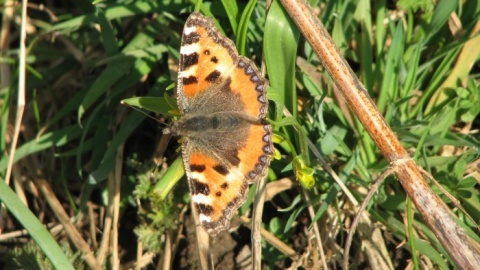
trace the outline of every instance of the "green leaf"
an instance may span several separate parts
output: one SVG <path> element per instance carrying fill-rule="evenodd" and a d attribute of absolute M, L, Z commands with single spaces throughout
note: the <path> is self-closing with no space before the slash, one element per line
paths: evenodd
<path fill-rule="evenodd" d="M 81 128 L 76 125 L 68 126 L 62 129 L 58 129 L 52 132 L 46 133 L 38 138 L 31 140 L 17 148 L 14 160 L 16 162 L 25 157 L 32 154 L 54 147 L 59 147 L 64 145 L 80 137 L 82 132 Z M 5 170 L 7 166 L 8 162 L 8 156 L 4 154 L 0 161 L 0 170 Z"/>
<path fill-rule="evenodd" d="M 171 115 L 174 108 L 170 107 L 170 103 L 171 102 L 167 101 L 167 98 L 157 97 L 133 97 L 135 98 L 131 98 L 123 100 L 122 99 L 122 103 L 132 106 L 138 107 L 145 110 L 166 115 Z"/>
<path fill-rule="evenodd" d="M 446 24 L 449 18 L 451 13 L 457 8 L 458 4 L 458 0 L 448 0 L 444 1 L 439 1 L 438 5 L 435 8 L 432 19 L 429 25 L 428 35 L 427 40 L 437 33 L 438 30 Z"/>
<path fill-rule="evenodd" d="M 181 179 L 184 174 L 184 167 L 183 162 L 181 158 L 177 158 L 169 167 L 161 178 L 156 185 L 154 189 L 160 196 L 162 200 L 165 199 L 177 182 Z"/>
<path fill-rule="evenodd" d="M 270 7 L 265 27 L 264 46 L 264 51 L 268 74 L 271 87 L 277 90 L 279 101 L 276 106 L 286 106 L 295 118 L 297 105 L 296 103 L 295 76 L 295 65 L 297 46 L 297 42 L 299 37 L 299 33 L 293 22 L 277 1 L 274 1 Z M 279 107 L 275 119 L 281 118 L 282 107 Z"/>
<path fill-rule="evenodd" d="M 396 28 L 393 37 L 392 41 L 392 45 L 388 53 L 387 60 L 385 68 L 385 75 L 382 79 L 382 84 L 379 97 L 377 103 L 380 112 L 384 112 L 389 101 L 395 100 L 397 99 L 399 90 L 398 89 L 398 71 L 400 68 L 401 63 L 404 52 L 405 34 L 401 23 L 399 23 Z M 387 117 L 387 123 L 389 120 Z"/>

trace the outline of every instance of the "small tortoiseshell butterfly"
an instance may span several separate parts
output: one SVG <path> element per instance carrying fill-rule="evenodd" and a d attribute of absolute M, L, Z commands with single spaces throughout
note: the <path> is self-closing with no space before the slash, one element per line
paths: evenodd
<path fill-rule="evenodd" d="M 232 216 L 246 199 L 250 184 L 266 176 L 271 158 L 274 150 L 272 142 L 272 128 L 265 119 L 268 103 L 266 92 L 268 81 L 261 76 L 252 61 L 238 54 L 233 41 L 221 35 L 214 25 L 213 20 L 195 12 L 189 16 L 184 27 L 180 51 L 177 97 L 178 105 L 182 115 L 180 119 L 173 124 L 170 131 L 175 135 L 182 136 L 182 155 L 193 201 L 203 227 L 211 236 L 215 236 L 220 232 L 228 228 Z"/>

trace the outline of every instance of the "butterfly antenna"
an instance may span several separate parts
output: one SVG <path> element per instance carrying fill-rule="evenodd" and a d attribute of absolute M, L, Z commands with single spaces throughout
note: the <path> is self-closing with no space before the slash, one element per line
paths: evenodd
<path fill-rule="evenodd" d="M 168 125 L 160 121 L 156 118 L 152 116 L 148 113 L 141 109 L 126 103 L 123 101 L 119 102 L 123 105 L 124 105 L 128 106 L 137 111 L 152 119 L 161 124 L 166 126 Z"/>

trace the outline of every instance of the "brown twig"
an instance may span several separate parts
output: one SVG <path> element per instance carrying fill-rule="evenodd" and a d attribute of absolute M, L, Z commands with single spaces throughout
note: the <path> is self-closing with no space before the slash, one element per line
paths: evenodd
<path fill-rule="evenodd" d="M 450 210 L 430 188 L 415 164 L 387 124 L 373 102 L 362 84 L 355 75 L 333 42 L 329 34 L 304 0 L 281 0 L 282 4 L 295 22 L 306 39 L 310 44 L 335 82 L 349 106 L 362 123 L 365 128 L 387 160 L 393 164 L 399 164 L 395 174 L 408 195 L 412 200 L 425 221 L 445 249 L 458 266 L 463 269 L 476 269 L 480 263 L 480 246 L 467 235 L 464 229 L 457 225 Z"/>

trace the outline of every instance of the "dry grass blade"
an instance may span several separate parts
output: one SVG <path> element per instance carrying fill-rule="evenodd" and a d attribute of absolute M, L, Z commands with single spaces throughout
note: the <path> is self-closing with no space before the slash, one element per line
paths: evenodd
<path fill-rule="evenodd" d="M 172 232 L 166 232 L 165 235 L 165 248 L 162 254 L 162 257 L 160 261 L 159 262 L 158 268 L 163 269 L 170 269 L 172 264 L 172 240 L 171 242 L 172 236 Z"/>
<path fill-rule="evenodd" d="M 97 252 L 97 261 L 101 264 L 103 264 L 109 250 L 112 225 L 113 205 L 114 204 L 109 204 L 107 208 L 106 209 L 106 213 L 104 221 L 103 232 L 103 236 L 101 241 L 100 246 Z M 109 200 L 110 202 L 112 195 L 113 197 L 113 192 L 109 192 Z"/>
<path fill-rule="evenodd" d="M 261 269 L 261 256 L 262 258 L 261 232 L 262 216 L 264 207 L 265 197 L 266 182 L 266 178 L 262 178 L 257 184 L 256 194 L 254 202 L 254 207 L 252 221 L 253 221 L 252 228 L 252 234 L 251 238 L 252 242 L 252 259 L 253 269 Z"/>
<path fill-rule="evenodd" d="M 47 201 L 50 207 L 60 222 L 64 227 L 67 234 L 69 238 L 74 244 L 82 253 L 85 261 L 91 269 L 102 269 L 101 266 L 94 256 L 94 254 L 75 226 L 71 223 L 68 215 L 48 183 L 42 176 L 38 176 L 35 182 L 41 192 Z M 38 168 L 39 166 L 35 166 Z"/>
<path fill-rule="evenodd" d="M 380 175 L 378 179 L 374 183 L 358 209 L 357 207 L 357 214 L 350 228 L 348 236 L 345 242 L 344 254 L 343 269 L 348 269 L 349 258 L 348 257 L 352 241 L 353 241 L 353 236 L 359 223 L 362 221 L 370 224 L 370 220 L 366 216 L 364 212 L 368 204 L 373 196 L 378 190 L 379 186 L 383 183 L 387 176 L 394 173 L 395 168 L 391 167 Z M 371 261 L 375 261 L 377 264 L 375 269 L 391 269 L 393 268 L 392 264 L 390 260 L 388 260 L 388 256 L 378 256 L 379 260 L 369 260 Z M 384 247 L 384 241 L 376 241 L 374 245 Z M 364 237 L 369 240 L 366 241 L 371 240 L 371 237 Z M 374 250 L 385 250 L 383 249 L 375 248 Z M 378 253 L 366 252 L 369 254 L 376 254 Z M 371 249 L 367 249 L 367 251 Z"/>
<path fill-rule="evenodd" d="M 192 211 L 195 223 L 195 231 L 197 246 L 201 269 L 204 270 L 210 269 L 214 269 L 214 263 L 212 259 L 212 256 L 210 248 L 210 237 L 202 227 L 193 200 L 191 200 L 191 211 Z"/>
<path fill-rule="evenodd" d="M 114 173 L 115 174 L 108 178 L 114 178 L 110 181 L 114 183 L 113 194 L 113 201 L 111 205 L 113 205 L 113 212 L 112 241 L 111 241 L 112 259 L 111 257 L 113 269 L 120 269 L 119 246 L 119 239 L 120 235 L 118 231 L 120 227 L 119 223 L 120 213 L 120 197 L 121 185 L 123 162 L 123 153 L 124 145 L 122 144 L 119 148 L 116 155 L 116 164 Z"/>
<path fill-rule="evenodd" d="M 327 266 L 326 262 L 325 253 L 323 249 L 322 242 L 323 242 L 320 233 L 320 232 L 317 221 L 312 225 L 314 230 L 316 246 L 318 246 L 318 251 L 320 255 L 322 263 L 322 265 L 324 269 L 328 269 Z M 308 211 L 311 218 L 313 220 L 315 216 L 315 212 L 312 205 L 309 197 L 307 192 L 303 189 L 302 188 L 303 194 L 303 195 L 308 206 Z"/>
<path fill-rule="evenodd" d="M 465 75 L 469 72 L 476 61 L 480 52 L 480 46 L 478 46 L 480 39 L 480 35 L 478 34 L 480 31 L 480 21 L 478 21 L 475 26 L 473 33 L 470 40 L 465 44 L 456 62 L 454 69 L 440 87 L 441 91 L 436 92 L 435 96 L 433 96 L 431 100 L 426 109 L 427 112 L 432 110 L 435 104 L 447 102 L 449 98 L 448 91 L 454 87 L 457 81 L 465 77 Z"/>
<path fill-rule="evenodd" d="M 306 1 L 281 0 L 282 4 L 295 22 L 304 36 L 308 41 L 339 88 L 348 104 L 362 123 L 380 150 L 389 162 L 396 164 L 399 160 L 402 161 L 395 174 L 428 225 L 432 230 L 437 238 L 450 255 L 457 265 L 463 269 L 474 269 L 480 265 L 480 246 L 469 238 L 465 230 L 456 224 L 449 209 L 429 187 L 415 163 L 410 157 L 375 106 L 364 87 L 356 77 L 332 40 L 330 36 L 309 6 Z"/>
<path fill-rule="evenodd" d="M 270 182 L 266 184 L 265 193 L 265 202 L 272 200 L 273 197 L 282 192 L 290 189 L 294 187 L 295 186 L 294 177 L 290 177 L 292 178 L 286 178 L 275 180 L 277 181 Z"/>
<path fill-rule="evenodd" d="M 7 170 L 5 177 L 5 183 L 9 184 L 13 169 L 14 161 L 18 140 L 19 135 L 25 106 L 25 95 L 26 73 L 26 44 L 27 12 L 27 5 L 28 1 L 24 0 L 22 3 L 22 15 L 20 39 L 20 45 L 19 74 L 19 79 L 17 103 L 17 109 L 15 119 L 15 124 L 14 131 L 10 148 L 10 153 Z M 3 204 L 0 204 L 0 217 L 4 217 L 4 208 Z M 2 223 L 1 218 L 0 223 L 0 228 L 3 228 Z M 2 29 L 2 33 L 6 33 L 6 29 Z"/>
<path fill-rule="evenodd" d="M 260 232 L 263 238 L 266 241 L 276 248 L 281 252 L 295 261 L 300 259 L 300 256 L 291 248 L 279 239 L 265 229 L 261 228 Z M 250 228 L 251 228 L 251 219 L 248 218 L 244 216 L 240 216 L 240 221 L 246 226 Z"/>

